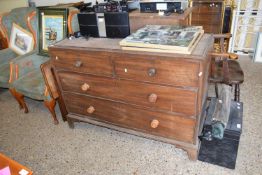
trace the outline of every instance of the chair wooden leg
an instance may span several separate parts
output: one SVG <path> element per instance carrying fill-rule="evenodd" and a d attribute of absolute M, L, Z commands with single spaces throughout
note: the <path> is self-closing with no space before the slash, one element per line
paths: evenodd
<path fill-rule="evenodd" d="M 59 107 L 61 112 L 62 118 L 64 122 L 68 120 L 67 119 L 66 115 L 68 114 L 65 107 L 63 100 L 62 101 L 61 97 L 58 97 L 57 101 L 58 100 Z"/>
<path fill-rule="evenodd" d="M 216 97 L 217 99 L 219 95 L 218 94 L 218 86 L 216 82 L 215 84 L 215 91 Z"/>
<path fill-rule="evenodd" d="M 15 100 L 16 98 L 22 110 L 23 109 L 24 109 L 24 113 L 28 113 L 28 109 L 26 104 L 24 100 L 24 95 L 19 93 L 14 89 L 12 89 L 12 92 L 10 91 L 12 94 L 13 95 L 15 95 Z"/>
<path fill-rule="evenodd" d="M 16 95 L 16 93 L 15 89 L 11 88 L 13 89 L 9 89 L 9 91 L 14 98 L 15 98 L 19 105 L 19 108 L 22 109 L 23 109 L 22 103 L 20 102 Z"/>
<path fill-rule="evenodd" d="M 240 88 L 239 84 L 236 84 L 235 87 L 235 95 L 234 100 L 238 102 L 240 101 Z"/>
<path fill-rule="evenodd" d="M 24 113 L 28 113 L 29 111 L 26 104 L 24 100 L 24 95 L 17 92 L 16 93 L 16 94 L 24 109 Z"/>
<path fill-rule="evenodd" d="M 55 109 L 56 102 L 53 98 L 51 101 L 44 101 L 45 106 L 47 107 L 51 114 L 53 118 L 54 124 L 57 125 L 59 123 L 56 116 Z"/>

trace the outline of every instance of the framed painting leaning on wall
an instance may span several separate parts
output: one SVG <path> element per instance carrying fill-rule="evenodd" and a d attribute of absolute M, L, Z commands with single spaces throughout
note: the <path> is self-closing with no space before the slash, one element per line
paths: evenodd
<path fill-rule="evenodd" d="M 259 32 L 258 35 L 256 46 L 254 54 L 254 59 L 253 57 L 254 62 L 261 62 L 262 64 L 262 32 Z"/>
<path fill-rule="evenodd" d="M 52 45 L 57 42 L 67 37 L 67 25 L 68 9 L 66 8 L 57 8 L 41 7 L 43 8 L 38 8 L 39 26 L 39 54 L 42 55 L 48 55 L 48 46 Z"/>

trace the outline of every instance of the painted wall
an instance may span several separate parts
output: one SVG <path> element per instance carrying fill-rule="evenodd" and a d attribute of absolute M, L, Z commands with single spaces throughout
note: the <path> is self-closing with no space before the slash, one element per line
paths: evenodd
<path fill-rule="evenodd" d="M 0 0 L 0 13 L 7 12 L 14 8 L 21 7 L 29 6 L 28 5 L 28 0 Z"/>

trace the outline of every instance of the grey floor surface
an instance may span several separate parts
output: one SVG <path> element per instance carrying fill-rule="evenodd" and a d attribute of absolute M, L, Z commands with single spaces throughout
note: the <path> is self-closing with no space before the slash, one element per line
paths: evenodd
<path fill-rule="evenodd" d="M 74 130 L 68 128 L 67 123 L 63 123 L 58 108 L 57 111 L 60 122 L 58 126 L 53 125 L 50 114 L 44 106 L 42 102 L 26 99 L 31 113 L 25 114 L 19 110 L 16 102 L 12 97 L 7 90 L 0 89 L 0 151 L 19 162 L 27 166 L 33 170 L 35 175 L 73 175 L 77 174 L 84 175 L 163 175 L 178 175 L 182 174 L 203 175 L 233 175 L 237 174 L 248 175 L 262 175 L 262 64 L 256 64 L 251 62 L 249 58 L 241 58 L 240 61 L 245 73 L 245 81 L 241 88 L 241 99 L 244 103 L 244 111 L 243 132 L 241 138 L 237 162 L 236 169 L 232 170 L 209 164 L 198 161 L 194 162 L 189 160 L 185 152 L 176 148 L 172 145 L 139 137 L 84 123 L 77 124 Z"/>

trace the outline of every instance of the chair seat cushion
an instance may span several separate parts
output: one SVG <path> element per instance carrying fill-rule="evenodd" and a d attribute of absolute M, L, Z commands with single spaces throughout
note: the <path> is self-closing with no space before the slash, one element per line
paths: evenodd
<path fill-rule="evenodd" d="M 229 69 L 228 74 L 229 82 L 228 80 L 227 84 L 233 85 L 231 84 L 239 84 L 243 83 L 244 79 L 244 73 L 240 66 L 240 65 L 237 61 L 233 60 L 228 60 L 228 69 Z M 222 60 L 215 65 L 214 72 L 213 71 L 211 78 L 210 76 L 210 81 L 216 83 L 226 83 L 225 81 L 224 76 L 225 78 L 223 71 L 223 67 Z"/>
<path fill-rule="evenodd" d="M 12 49 L 8 48 L 5 49 L 1 50 L 0 51 L 0 66 L 4 64 L 9 64 L 10 61 L 18 56 L 19 55 L 15 53 Z"/>
<path fill-rule="evenodd" d="M 11 87 L 16 89 L 16 91 L 24 95 L 33 99 L 40 100 L 44 100 L 48 98 L 45 95 L 45 84 L 42 73 L 41 72 L 39 68 L 39 70 L 35 70 L 29 73 L 14 81 L 11 85 Z"/>
<path fill-rule="evenodd" d="M 0 87 L 7 88 L 9 87 L 10 69 L 10 67 L 8 63 L 6 64 L 4 64 L 0 65 Z"/>

